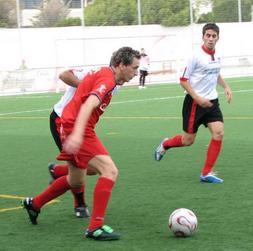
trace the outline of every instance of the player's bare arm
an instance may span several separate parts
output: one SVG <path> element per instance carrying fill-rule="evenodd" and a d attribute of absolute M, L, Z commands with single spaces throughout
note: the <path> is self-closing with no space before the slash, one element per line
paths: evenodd
<path fill-rule="evenodd" d="M 211 107 L 213 105 L 209 100 L 198 95 L 193 89 L 188 80 L 186 81 L 182 81 L 181 79 L 180 83 L 181 85 L 191 97 L 195 100 L 198 105 L 204 108 L 207 107 Z"/>
<path fill-rule="evenodd" d="M 63 147 L 64 151 L 70 154 L 74 154 L 77 153 L 81 145 L 83 138 L 86 125 L 93 111 L 100 103 L 100 101 L 97 96 L 94 95 L 90 95 L 88 99 L 87 99 L 85 103 L 83 103 L 79 111 L 77 118 L 75 122 L 74 128 L 72 132 L 67 138 L 64 143 Z"/>
<path fill-rule="evenodd" d="M 228 102 L 229 104 L 232 100 L 232 92 L 229 86 L 222 77 L 223 76 L 219 75 L 218 80 L 218 84 L 224 88 L 224 92 L 226 96 Z"/>
<path fill-rule="evenodd" d="M 71 70 L 67 70 L 60 73 L 59 78 L 60 79 L 65 83 L 70 86 L 75 87 L 77 87 L 79 85 L 80 81 L 73 73 Z"/>

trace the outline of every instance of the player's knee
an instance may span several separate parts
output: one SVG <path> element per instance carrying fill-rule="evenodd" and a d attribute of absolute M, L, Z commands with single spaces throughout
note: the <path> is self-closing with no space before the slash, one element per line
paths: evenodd
<path fill-rule="evenodd" d="M 116 180 L 118 176 L 119 172 L 116 166 L 112 165 L 114 166 L 110 166 L 110 168 L 108 168 L 107 173 L 109 177 L 113 180 Z"/>
<path fill-rule="evenodd" d="M 188 138 L 184 140 L 183 143 L 184 146 L 190 146 L 194 143 L 195 139 L 193 138 Z"/>
<path fill-rule="evenodd" d="M 80 181 L 79 181 L 75 183 L 74 184 L 72 187 L 73 188 L 79 188 L 83 186 L 84 184 L 84 182 Z"/>
<path fill-rule="evenodd" d="M 115 169 L 112 174 L 115 178 L 115 180 L 116 180 L 119 174 L 119 172 L 118 168 L 115 168 Z"/>
<path fill-rule="evenodd" d="M 213 139 L 218 140 L 222 140 L 224 135 L 224 130 L 221 130 L 214 132 L 212 136 Z"/>
<path fill-rule="evenodd" d="M 78 188 L 84 185 L 84 179 L 80 177 L 81 178 L 70 178 L 69 176 L 68 182 L 72 189 L 73 188 Z"/>
<path fill-rule="evenodd" d="M 117 179 L 119 172 L 116 166 L 114 165 L 108 165 L 104 168 L 103 169 L 102 173 L 101 171 L 102 176 L 108 177 L 109 178 L 115 181 Z"/>

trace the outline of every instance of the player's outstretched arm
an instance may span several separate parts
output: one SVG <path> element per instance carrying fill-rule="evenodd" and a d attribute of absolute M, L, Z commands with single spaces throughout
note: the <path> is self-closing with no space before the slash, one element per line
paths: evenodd
<path fill-rule="evenodd" d="M 63 71 L 63 72 L 59 74 L 59 79 L 60 79 L 65 83 L 68 85 L 76 88 L 79 85 L 80 81 L 73 73 L 71 70 L 67 70 Z"/>

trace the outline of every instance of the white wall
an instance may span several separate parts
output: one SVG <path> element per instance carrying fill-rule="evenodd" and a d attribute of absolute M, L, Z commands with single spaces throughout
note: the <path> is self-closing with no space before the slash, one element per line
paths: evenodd
<path fill-rule="evenodd" d="M 0 60 L 0 70 L 9 70 L 19 68 L 21 60 L 25 59 L 28 67 L 32 68 L 49 67 L 80 65 L 86 64 L 90 65 L 97 64 L 107 64 L 113 51 L 122 46 L 131 46 L 137 49 L 141 47 L 145 47 L 150 56 L 152 61 L 165 61 L 178 58 L 184 58 L 194 46 L 198 46 L 201 42 L 201 31 L 202 25 L 195 25 L 187 27 L 171 28 L 167 28 L 156 25 L 149 25 L 145 26 L 88 27 L 40 28 L 12 29 L 0 29 L 0 54 L 5 60 Z M 217 45 L 217 48 L 223 57 L 253 55 L 252 39 L 250 38 L 250 34 L 253 29 L 253 23 L 241 23 L 219 24 L 221 30 L 220 41 Z"/>
<path fill-rule="evenodd" d="M 31 80 L 31 75 L 41 78 L 44 76 L 43 81 L 47 80 L 53 82 L 45 84 L 40 88 L 55 89 L 55 83 L 58 72 L 64 68 L 89 66 L 96 65 L 108 65 L 112 52 L 122 46 L 130 46 L 136 49 L 145 48 L 151 59 L 151 71 L 157 71 L 167 69 L 172 69 L 172 72 L 164 74 L 149 76 L 148 81 L 168 82 L 177 80 L 182 61 L 186 59 L 194 47 L 200 46 L 202 34 L 202 25 L 195 24 L 187 27 L 174 27 L 168 28 L 157 25 L 102 27 L 75 27 L 53 28 L 38 28 L 14 29 L 0 29 L 0 54 L 2 59 L 0 62 L 0 92 L 4 76 L 12 81 L 19 76 L 30 76 L 24 78 Z M 217 50 L 229 67 L 225 67 L 225 74 L 228 76 L 233 75 L 253 75 L 253 51 L 252 40 L 250 35 L 253 29 L 253 22 L 247 23 L 225 23 L 219 24 L 220 28 L 220 40 L 217 46 Z M 33 73 L 28 70 L 22 72 L 22 74 L 17 74 L 16 71 L 20 66 L 22 59 L 26 61 L 27 66 Z M 246 70 L 241 71 L 243 65 L 247 65 Z M 36 83 L 40 81 L 37 78 Z"/>

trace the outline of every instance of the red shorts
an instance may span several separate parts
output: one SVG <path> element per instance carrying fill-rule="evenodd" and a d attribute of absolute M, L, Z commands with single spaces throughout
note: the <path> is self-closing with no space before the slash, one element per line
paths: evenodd
<path fill-rule="evenodd" d="M 81 169 L 86 169 L 89 161 L 94 157 L 97 155 L 109 155 L 109 153 L 94 131 L 91 133 L 86 132 L 86 133 L 80 148 L 77 154 L 69 154 L 65 152 L 64 153 L 63 149 L 57 157 L 57 161 L 58 160 L 70 161 L 73 162 L 75 166 Z M 71 132 L 73 127 L 69 128 L 65 128 L 64 125 L 61 129 L 61 139 L 64 144 L 64 140 Z"/>

